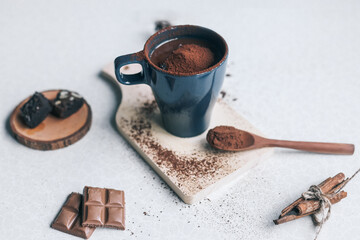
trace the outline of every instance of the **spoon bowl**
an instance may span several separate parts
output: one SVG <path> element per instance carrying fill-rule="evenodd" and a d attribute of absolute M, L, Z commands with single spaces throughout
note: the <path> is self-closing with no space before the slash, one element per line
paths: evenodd
<path fill-rule="evenodd" d="M 255 144 L 256 139 L 260 136 L 250 133 L 246 131 L 237 129 L 233 127 L 227 126 L 222 126 L 209 130 L 207 136 L 207 140 L 211 146 L 217 149 L 229 151 L 240 151 L 252 149 Z"/>

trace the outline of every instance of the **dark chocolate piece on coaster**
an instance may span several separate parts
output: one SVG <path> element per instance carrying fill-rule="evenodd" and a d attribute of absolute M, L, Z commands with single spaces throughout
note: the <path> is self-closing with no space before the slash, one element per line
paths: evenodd
<path fill-rule="evenodd" d="M 51 225 L 51 227 L 57 230 L 82 238 L 87 239 L 91 236 L 95 229 L 90 227 L 84 227 L 81 225 L 82 207 L 82 195 L 78 193 L 71 193 L 65 203 L 62 207 L 59 213 Z"/>
<path fill-rule="evenodd" d="M 125 202 L 124 191 L 122 191 L 111 189 L 88 187 L 86 186 L 84 189 L 84 209 L 82 221 L 82 226 L 101 227 L 106 227 L 118 229 L 125 230 Z"/>
<path fill-rule="evenodd" d="M 45 96 L 41 93 L 35 92 L 35 94 L 21 107 L 20 111 L 21 113 L 21 117 L 26 125 L 31 128 L 34 128 L 40 124 L 48 115 L 51 111 L 52 107 L 48 99 L 44 97 Z"/>
<path fill-rule="evenodd" d="M 84 102 L 84 100 L 81 95 L 75 92 L 65 90 L 61 90 L 53 101 L 53 109 L 52 114 L 60 118 L 66 118 L 70 116 L 79 110 L 82 106 Z"/>

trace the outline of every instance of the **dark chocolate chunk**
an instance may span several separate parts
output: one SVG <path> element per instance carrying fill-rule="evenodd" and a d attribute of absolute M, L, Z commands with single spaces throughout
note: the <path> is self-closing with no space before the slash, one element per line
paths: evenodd
<path fill-rule="evenodd" d="M 76 236 L 87 239 L 91 236 L 95 229 L 90 227 L 84 227 L 81 225 L 82 207 L 82 195 L 78 193 L 73 193 L 69 195 L 69 196 L 65 204 L 61 208 L 60 212 L 51 225 L 51 227 L 60 231 Z"/>
<path fill-rule="evenodd" d="M 170 26 L 171 26 L 170 22 L 165 20 L 159 20 L 161 21 L 156 21 L 155 24 L 155 31 L 158 31 Z"/>
<path fill-rule="evenodd" d="M 40 93 L 36 92 L 35 93 L 25 104 L 24 104 L 20 110 L 22 119 L 27 126 L 31 128 L 34 128 L 40 124 L 48 115 L 51 111 L 52 107 L 48 99 L 44 97 L 44 95 Z"/>
<path fill-rule="evenodd" d="M 125 204 L 124 191 L 110 189 L 89 187 L 86 186 L 84 189 L 84 209 L 82 221 L 82 226 L 97 227 L 108 227 L 123 230 L 125 230 Z"/>
<path fill-rule="evenodd" d="M 65 90 L 61 90 L 57 95 L 55 99 L 52 103 L 53 103 L 53 109 L 52 114 L 60 118 L 66 118 L 70 116 L 79 110 L 82 106 L 84 102 L 84 100 L 78 93 Z"/>

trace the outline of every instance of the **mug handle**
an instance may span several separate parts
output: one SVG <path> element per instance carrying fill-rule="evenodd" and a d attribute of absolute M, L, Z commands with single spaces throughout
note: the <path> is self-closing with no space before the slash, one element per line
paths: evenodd
<path fill-rule="evenodd" d="M 147 73 L 148 65 L 145 59 L 143 50 L 139 52 L 135 53 L 121 56 L 117 57 L 114 62 L 115 68 L 115 75 L 118 81 L 123 84 L 127 85 L 144 84 L 148 84 Z M 120 73 L 120 69 L 121 67 L 132 63 L 137 63 L 141 65 L 142 67 L 142 71 L 138 73 L 129 75 Z"/>

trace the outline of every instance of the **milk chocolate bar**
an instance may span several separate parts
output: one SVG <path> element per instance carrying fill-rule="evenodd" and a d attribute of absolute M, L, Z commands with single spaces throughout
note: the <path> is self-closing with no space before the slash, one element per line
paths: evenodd
<path fill-rule="evenodd" d="M 30 128 L 34 128 L 40 124 L 48 115 L 51 111 L 52 107 L 48 99 L 44 97 L 44 95 L 40 93 L 36 92 L 35 93 L 25 104 L 24 104 L 20 110 L 21 114 L 21 116 L 25 124 Z"/>
<path fill-rule="evenodd" d="M 58 215 L 55 219 L 51 225 L 51 227 L 60 231 L 76 236 L 87 239 L 91 236 L 95 229 L 90 227 L 85 227 L 81 225 L 82 207 L 82 195 L 78 193 L 71 193 L 68 198 L 66 202 L 62 207 Z"/>
<path fill-rule="evenodd" d="M 66 90 L 61 90 L 53 101 L 53 109 L 52 114 L 60 118 L 66 118 L 70 116 L 79 110 L 82 106 L 84 102 L 84 101 L 81 95 L 80 95 L 76 92 L 74 92 Z"/>
<path fill-rule="evenodd" d="M 84 189 L 84 208 L 82 222 L 82 226 L 97 227 L 106 227 L 118 229 L 125 230 L 125 203 L 124 192 L 122 191 L 111 189 L 88 187 L 86 186 Z"/>

